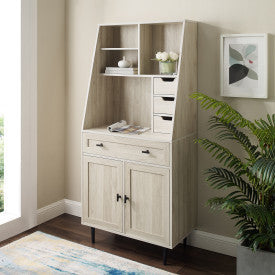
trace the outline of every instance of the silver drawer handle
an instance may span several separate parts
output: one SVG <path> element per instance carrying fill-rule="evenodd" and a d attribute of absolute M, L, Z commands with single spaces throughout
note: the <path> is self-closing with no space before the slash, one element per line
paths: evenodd
<path fill-rule="evenodd" d="M 147 150 L 142 150 L 142 153 L 146 154 L 150 154 L 150 152 L 147 148 Z"/>

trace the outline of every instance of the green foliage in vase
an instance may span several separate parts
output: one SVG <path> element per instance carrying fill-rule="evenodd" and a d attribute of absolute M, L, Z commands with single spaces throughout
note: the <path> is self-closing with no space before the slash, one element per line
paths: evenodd
<path fill-rule="evenodd" d="M 275 113 L 271 116 L 268 114 L 266 119 L 260 119 L 253 122 L 246 119 L 238 112 L 225 102 L 219 101 L 201 93 L 195 93 L 190 96 L 199 101 L 202 108 L 212 110 L 216 113 L 209 120 L 209 129 L 215 131 L 217 142 L 206 138 L 200 138 L 195 141 L 204 149 L 210 153 L 212 157 L 221 164 L 221 167 L 215 167 L 211 168 L 206 171 L 207 176 L 206 180 L 213 189 L 227 189 L 229 193 L 222 197 L 215 197 L 208 200 L 209 206 L 214 209 L 223 209 L 236 223 L 238 230 L 237 236 L 241 241 L 243 245 L 250 247 L 254 250 L 259 249 L 275 252 Z M 233 154 L 229 149 L 218 142 L 229 140 L 238 143 L 242 148 L 245 154 L 245 159 Z M 249 137 L 254 135 L 256 141 L 253 143 Z M 243 130 L 249 131 L 248 136 Z"/>

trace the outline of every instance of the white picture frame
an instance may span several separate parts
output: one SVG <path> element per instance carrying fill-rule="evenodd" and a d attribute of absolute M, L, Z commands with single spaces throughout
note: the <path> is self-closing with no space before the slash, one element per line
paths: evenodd
<path fill-rule="evenodd" d="M 228 97 L 261 98 L 268 98 L 268 34 L 222 34 L 220 38 L 220 91 L 221 96 Z"/>

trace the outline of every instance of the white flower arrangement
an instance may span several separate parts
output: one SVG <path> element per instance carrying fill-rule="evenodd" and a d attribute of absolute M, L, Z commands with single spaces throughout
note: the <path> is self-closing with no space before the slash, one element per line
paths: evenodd
<path fill-rule="evenodd" d="M 156 54 L 156 58 L 155 60 L 162 62 L 176 62 L 178 60 L 179 56 L 177 53 L 171 51 L 170 53 L 169 51 L 169 55 L 167 52 L 157 52 Z"/>

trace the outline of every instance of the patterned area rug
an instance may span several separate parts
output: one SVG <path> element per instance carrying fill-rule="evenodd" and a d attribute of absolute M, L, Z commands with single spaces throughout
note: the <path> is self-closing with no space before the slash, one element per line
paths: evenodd
<path fill-rule="evenodd" d="M 81 245 L 50 235 L 38 231 L 12 243 L 0 249 L 0 274 L 84 274 L 86 275 L 95 274 L 172 274 L 161 270 L 148 266 L 88 247 Z"/>

